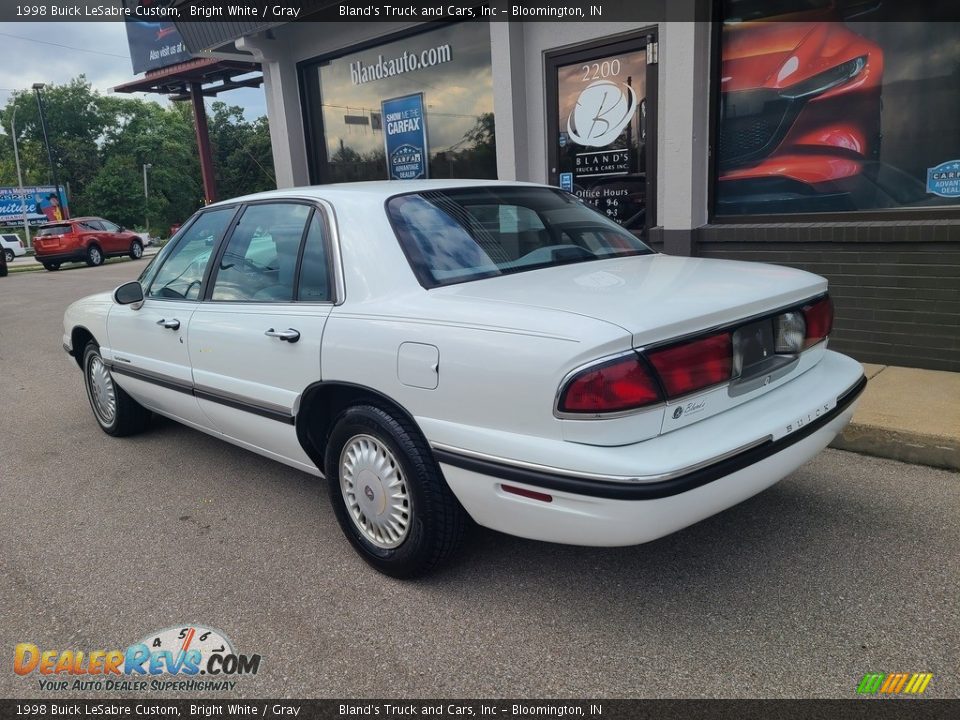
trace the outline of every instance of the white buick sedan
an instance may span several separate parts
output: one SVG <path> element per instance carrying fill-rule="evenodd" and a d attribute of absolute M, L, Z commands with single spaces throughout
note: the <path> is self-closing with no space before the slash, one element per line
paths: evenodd
<path fill-rule="evenodd" d="M 135 281 L 76 302 L 66 310 L 63 345 L 80 366 L 95 420 L 111 436 L 126 436 L 146 429 L 153 412 L 327 480 L 334 512 L 346 536 L 368 564 L 398 578 L 427 572 L 454 553 L 469 521 L 534 540 L 613 547 L 648 542 L 696 522 L 758 493 L 795 470 L 826 446 L 848 422 L 866 382 L 858 362 L 826 349 L 833 313 L 824 278 L 779 266 L 662 255 L 573 196 L 549 186 L 489 181 L 409 181 L 320 186 L 263 193 L 207 206 L 186 223 Z"/>

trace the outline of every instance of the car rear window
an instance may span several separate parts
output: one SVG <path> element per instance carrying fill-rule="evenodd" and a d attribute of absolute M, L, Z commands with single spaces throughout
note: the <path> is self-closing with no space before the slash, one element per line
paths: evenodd
<path fill-rule="evenodd" d="M 631 255 L 648 254 L 654 252 L 634 235 L 568 193 L 547 187 L 490 187 L 454 189 L 406 194 L 391 198 L 387 204 L 388 215 L 406 255 L 421 284 L 428 288 L 547 267 Z"/>
<path fill-rule="evenodd" d="M 37 232 L 38 237 L 39 236 L 70 234 L 72 225 L 68 224 L 59 224 L 57 225 L 50 225 L 39 228 Z"/>

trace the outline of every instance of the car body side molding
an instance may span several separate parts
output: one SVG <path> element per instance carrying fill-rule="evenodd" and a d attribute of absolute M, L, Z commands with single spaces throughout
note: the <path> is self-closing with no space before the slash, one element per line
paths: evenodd
<path fill-rule="evenodd" d="M 191 384 L 185 383 L 150 372 L 115 363 L 106 363 L 111 372 L 158 385 L 175 391 L 193 395 L 199 399 L 203 399 L 287 424 L 294 424 L 295 420 L 293 415 L 248 399 L 237 396 L 226 396 L 210 390 L 197 387 Z"/>

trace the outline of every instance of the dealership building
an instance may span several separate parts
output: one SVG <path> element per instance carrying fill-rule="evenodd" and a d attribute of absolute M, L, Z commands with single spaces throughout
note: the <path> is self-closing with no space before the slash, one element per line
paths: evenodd
<path fill-rule="evenodd" d="M 861 361 L 960 371 L 960 22 L 935 12 L 950 3 L 930 2 L 930 16 L 917 20 L 917 4 L 831 0 L 730 0 L 718 1 L 605 2 L 602 15 L 558 20 L 512 21 L 478 17 L 453 23 L 360 16 L 331 20 L 340 3 L 304 2 L 308 21 L 176 23 L 190 52 L 226 60 L 256 62 L 262 68 L 277 180 L 280 187 L 393 178 L 494 178 L 547 183 L 572 191 L 667 254 L 763 261 L 807 269 L 828 277 L 837 312 L 832 346 Z M 682 277 L 673 291 L 684 293 Z"/>

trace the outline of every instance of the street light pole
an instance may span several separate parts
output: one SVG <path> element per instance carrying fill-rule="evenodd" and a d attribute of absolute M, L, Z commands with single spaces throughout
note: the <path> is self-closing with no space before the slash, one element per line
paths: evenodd
<path fill-rule="evenodd" d="M 145 199 L 145 224 L 147 234 L 149 238 L 149 205 L 148 182 L 148 170 L 152 168 L 152 164 L 148 163 L 143 163 L 143 170 L 144 195 Z"/>
<path fill-rule="evenodd" d="M 31 239 L 26 207 L 26 202 L 19 157 L 15 120 L 18 106 L 14 103 L 11 121 L 11 134 L 13 141 L 16 168 L 21 202 L 21 206 L 25 235 L 26 248 L 31 246 Z"/>
<path fill-rule="evenodd" d="M 56 193 L 59 199 L 60 186 L 56 168 L 49 140 L 45 115 L 45 110 L 41 92 L 45 86 L 45 83 L 34 83 L 32 87 L 36 94 L 42 131 L 43 136 L 51 172 L 52 180 Z"/>

